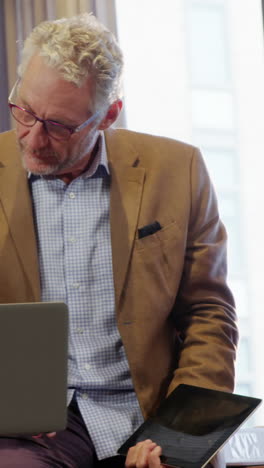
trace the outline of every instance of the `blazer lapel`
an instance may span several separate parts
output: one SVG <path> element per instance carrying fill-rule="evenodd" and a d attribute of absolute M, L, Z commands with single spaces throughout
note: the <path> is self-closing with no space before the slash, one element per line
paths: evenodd
<path fill-rule="evenodd" d="M 111 176 L 110 209 L 111 236 L 112 244 L 113 269 L 114 277 L 116 302 L 117 310 L 125 282 L 126 274 L 128 269 L 131 253 L 135 238 L 145 177 L 145 169 L 141 167 L 135 167 L 135 163 L 138 159 L 138 155 L 134 149 L 128 146 L 122 138 L 118 138 L 118 130 L 105 132 L 107 151 Z"/>
<path fill-rule="evenodd" d="M 7 150 L 6 155 L 10 154 L 10 151 L 16 152 L 18 158 L 17 163 L 10 164 L 8 160 L 1 164 L 0 169 L 0 200 L 10 229 L 11 235 L 27 277 L 32 288 L 35 300 L 38 301 L 40 297 L 39 275 L 37 257 L 37 252 L 32 213 L 32 206 L 27 181 L 27 175 L 25 171 L 21 169 L 20 157 L 18 149 L 14 143 L 15 139 L 13 138 L 11 144 L 7 146 Z"/>

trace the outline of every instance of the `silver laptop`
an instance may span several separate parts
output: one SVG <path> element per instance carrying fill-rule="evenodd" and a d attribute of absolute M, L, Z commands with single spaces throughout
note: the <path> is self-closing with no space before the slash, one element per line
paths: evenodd
<path fill-rule="evenodd" d="M 68 310 L 66 304 L 59 302 L 44 302 L 46 303 L 0 304 L 0 435 L 28 434 L 32 435 L 44 432 L 50 432 L 62 430 L 66 427 L 67 417 L 67 359 L 68 337 Z"/>

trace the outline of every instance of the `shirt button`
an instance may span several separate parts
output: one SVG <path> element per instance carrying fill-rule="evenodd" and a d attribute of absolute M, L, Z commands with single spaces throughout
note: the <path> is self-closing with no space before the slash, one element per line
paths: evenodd
<path fill-rule="evenodd" d="M 88 363 L 87 362 L 84 366 L 85 370 L 90 370 L 91 369 L 91 365 Z"/>
<path fill-rule="evenodd" d="M 72 287 L 75 289 L 79 289 L 80 287 L 80 283 L 72 283 Z"/>
<path fill-rule="evenodd" d="M 69 198 L 74 199 L 76 196 L 74 192 L 70 192 L 69 194 Z"/>
<path fill-rule="evenodd" d="M 74 243 L 76 240 L 76 238 L 74 237 L 70 237 L 69 240 L 70 243 Z"/>
<path fill-rule="evenodd" d="M 84 329 L 80 327 L 76 328 L 75 330 L 78 334 L 82 334 L 84 331 Z"/>
<path fill-rule="evenodd" d="M 83 393 L 81 396 L 83 400 L 84 399 L 87 400 L 88 398 L 88 394 L 87 393 Z"/>

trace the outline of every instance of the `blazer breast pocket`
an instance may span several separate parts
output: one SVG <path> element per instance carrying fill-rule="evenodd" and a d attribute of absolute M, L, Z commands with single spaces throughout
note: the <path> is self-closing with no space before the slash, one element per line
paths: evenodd
<path fill-rule="evenodd" d="M 140 228 L 138 228 L 138 238 L 140 239 L 144 237 L 155 234 L 157 232 L 162 229 L 162 228 L 159 222 L 158 221 L 154 221 L 153 223 L 146 225 Z"/>
<path fill-rule="evenodd" d="M 157 290 L 167 290 L 170 294 L 175 295 L 181 277 L 185 253 L 185 238 L 183 233 L 176 222 L 173 222 L 168 225 L 156 230 L 154 233 L 136 239 L 134 247 L 132 262 L 134 267 L 133 269 L 137 277 L 142 279 L 143 283 L 149 287 L 153 287 Z"/>
<path fill-rule="evenodd" d="M 182 236 L 182 232 L 176 221 L 173 222 L 168 225 L 162 225 L 162 223 L 158 221 L 154 221 L 154 222 L 145 226 L 138 228 L 137 237 L 135 242 L 135 246 L 137 250 L 143 250 L 149 248 L 161 247 L 161 245 L 170 241 L 178 243 L 177 242 Z"/>

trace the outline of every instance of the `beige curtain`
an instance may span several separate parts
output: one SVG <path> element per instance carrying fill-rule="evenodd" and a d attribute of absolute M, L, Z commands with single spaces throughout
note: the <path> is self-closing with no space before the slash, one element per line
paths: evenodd
<path fill-rule="evenodd" d="M 2 34 L 2 39 L 0 36 L 0 63 L 1 67 L 0 102 L 7 102 L 8 95 L 16 79 L 16 71 L 20 58 L 21 51 L 24 40 L 38 22 L 49 19 L 56 19 L 62 17 L 69 17 L 84 12 L 93 12 L 97 17 L 101 21 L 117 36 L 115 4 L 115 0 L 2 0 L 0 14 L 0 34 Z M 9 120 L 8 107 L 4 105 L 4 111 L 0 117 L 0 131 L 7 130 L 10 126 Z"/>

